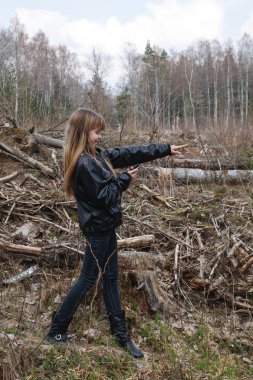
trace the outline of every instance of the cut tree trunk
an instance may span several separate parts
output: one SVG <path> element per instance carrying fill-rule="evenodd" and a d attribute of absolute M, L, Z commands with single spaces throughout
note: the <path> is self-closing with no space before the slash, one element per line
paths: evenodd
<path fill-rule="evenodd" d="M 17 244 L 2 240 L 0 240 L 0 253 L 13 253 L 22 255 L 26 255 L 35 257 L 44 258 L 45 251 L 49 256 L 50 253 L 48 249 L 44 247 L 29 246 Z M 148 246 L 155 241 L 155 235 L 144 235 L 142 236 L 118 240 L 118 249 L 129 248 L 136 248 Z M 54 246 L 57 247 L 57 253 L 62 253 L 66 252 L 66 249 L 70 249 L 72 248 L 56 245 Z M 50 248 L 51 248 L 52 252 L 55 252 L 53 244 Z M 138 260 L 141 261 L 141 254 Z M 127 258 L 123 261 L 127 262 Z M 129 260 L 129 254 L 128 258 Z"/>
<path fill-rule="evenodd" d="M 64 142 L 62 140 L 54 138 L 37 133 L 34 133 L 34 135 L 37 141 L 41 144 L 56 148 L 63 148 L 64 144 Z"/>
<path fill-rule="evenodd" d="M 183 168 L 158 168 L 154 171 L 161 177 L 165 177 L 172 178 L 175 180 L 184 184 L 191 183 L 207 182 L 224 183 L 234 184 L 238 183 L 247 182 L 253 181 L 253 170 L 239 170 L 215 171 L 199 169 Z"/>
<path fill-rule="evenodd" d="M 117 244 L 119 249 L 128 248 L 138 248 L 148 246 L 150 246 L 150 244 L 155 242 L 155 236 L 152 234 L 148 235 L 144 235 L 130 238 L 122 239 L 118 240 Z"/>
<path fill-rule="evenodd" d="M 137 268 L 140 272 L 141 270 L 154 269 L 155 267 L 164 268 L 167 262 L 165 257 L 160 254 L 159 255 L 146 252 L 128 251 L 123 251 L 119 253 L 119 263 L 121 268 L 129 270 L 137 270 Z"/>
<path fill-rule="evenodd" d="M 177 312 L 178 306 L 174 301 L 174 297 L 171 297 L 170 292 L 166 292 L 161 288 L 159 280 L 155 272 L 153 271 L 147 271 L 139 273 L 141 274 L 136 273 L 138 282 L 141 285 L 137 288 L 140 290 L 143 290 L 146 296 L 147 302 L 151 310 L 155 312 L 159 310 L 166 314 L 173 313 Z"/>
<path fill-rule="evenodd" d="M 221 162 L 221 161 L 217 159 L 203 160 L 198 159 L 182 158 L 172 158 L 170 161 L 170 166 L 174 168 L 196 168 L 206 170 L 228 170 L 241 169 L 245 169 L 245 164 L 241 162 L 235 163 Z"/>

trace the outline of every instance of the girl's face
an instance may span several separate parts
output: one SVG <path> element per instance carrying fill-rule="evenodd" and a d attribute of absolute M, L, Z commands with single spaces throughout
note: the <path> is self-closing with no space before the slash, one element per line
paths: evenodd
<path fill-rule="evenodd" d="M 89 131 L 88 138 L 90 143 L 95 146 L 100 140 L 102 136 L 101 134 L 101 130 L 99 129 L 94 129 Z"/>

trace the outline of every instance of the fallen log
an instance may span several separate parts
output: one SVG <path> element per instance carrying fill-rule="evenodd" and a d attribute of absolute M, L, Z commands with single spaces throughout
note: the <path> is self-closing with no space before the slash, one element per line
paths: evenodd
<path fill-rule="evenodd" d="M 37 141 L 41 144 L 52 147 L 61 149 L 62 148 L 64 147 L 64 142 L 62 140 L 54 138 L 37 133 L 34 133 L 34 135 Z"/>
<path fill-rule="evenodd" d="M 176 168 L 196 168 L 206 170 L 228 170 L 241 169 L 245 169 L 245 164 L 241 162 L 234 163 L 222 162 L 218 159 L 202 160 L 198 159 L 182 158 L 171 158 L 170 163 L 171 167 Z"/>
<path fill-rule="evenodd" d="M 34 127 L 33 127 L 29 130 L 30 136 L 39 143 L 43 145 L 49 146 L 51 147 L 58 148 L 62 149 L 64 146 L 64 142 L 65 141 L 58 139 L 35 132 L 34 131 Z M 8 118 L 14 128 L 18 128 L 15 122 L 13 122 L 14 118 Z M 0 127 L 11 128 L 9 125 L 1 125 Z M 23 128 L 19 128 L 20 129 L 23 130 Z"/>
<path fill-rule="evenodd" d="M 0 240 L 0 252 L 5 253 L 15 253 L 23 255 L 25 254 L 26 255 L 36 257 L 42 257 L 42 248 L 40 247 L 30 246 L 26 246 L 5 241 Z"/>
<path fill-rule="evenodd" d="M 148 235 L 144 235 L 130 238 L 123 239 L 119 239 L 117 243 L 118 245 L 118 249 L 129 248 L 138 248 L 143 247 L 151 245 L 150 244 L 155 242 L 155 236 L 152 234 Z"/>
<path fill-rule="evenodd" d="M 160 168 L 155 169 L 156 174 L 160 177 L 174 178 L 174 180 L 183 184 L 191 183 L 208 182 L 223 183 L 234 184 L 253 181 L 253 170 L 239 170 L 215 171 L 198 169 L 184 168 Z"/>
<path fill-rule="evenodd" d="M 16 244 L 8 241 L 0 240 L 0 253 L 14 253 L 22 255 L 26 255 L 35 257 L 40 258 L 44 258 L 45 251 L 49 255 L 49 248 L 54 252 L 54 248 L 58 248 L 57 253 L 62 253 L 66 252 L 66 249 L 72 250 L 71 247 L 66 247 L 66 245 L 62 244 L 51 245 L 50 247 L 41 247 L 24 245 Z M 155 241 L 155 235 L 143 235 L 143 236 L 124 239 L 118 240 L 118 249 L 129 248 L 138 248 L 148 246 Z M 84 253 L 77 250 L 73 250 L 81 255 Z"/>
<path fill-rule="evenodd" d="M 31 167 L 41 170 L 44 174 L 52 176 L 54 176 L 54 172 L 52 169 L 38 161 L 30 157 L 24 153 L 19 150 L 19 149 L 8 146 L 6 143 L 0 142 L 0 146 L 1 148 L 19 159 L 20 159 L 26 162 Z"/>

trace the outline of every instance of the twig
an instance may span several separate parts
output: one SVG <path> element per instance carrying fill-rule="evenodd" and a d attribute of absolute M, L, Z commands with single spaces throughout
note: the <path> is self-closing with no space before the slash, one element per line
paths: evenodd
<path fill-rule="evenodd" d="M 17 334 L 20 328 L 22 318 L 24 309 L 25 302 L 28 289 L 27 287 L 25 290 L 24 300 L 23 298 L 22 308 L 20 314 L 17 328 L 15 332 L 15 340 L 17 335 Z"/>
<path fill-rule="evenodd" d="M 241 273 L 244 273 L 253 263 L 253 257 L 250 257 L 252 258 L 248 260 L 240 270 Z"/>
<path fill-rule="evenodd" d="M 124 214 L 128 219 L 133 221 L 139 224 L 141 223 L 142 225 L 146 226 L 160 234 L 161 234 L 169 239 L 172 239 L 178 242 L 179 243 L 184 245 L 192 249 L 193 249 L 193 246 L 192 246 L 180 239 L 179 239 L 172 235 L 167 233 L 162 230 L 158 228 L 153 226 L 150 224 L 146 222 L 144 222 L 128 215 L 124 213 Z"/>
<path fill-rule="evenodd" d="M 27 162 L 22 159 L 18 157 L 13 154 L 9 153 L 4 150 L 0 149 L 1 154 L 5 154 L 4 155 L 12 158 L 17 161 L 22 163 L 22 164 L 26 166 L 30 166 Z"/>
<path fill-rule="evenodd" d="M 145 185 L 143 184 L 142 183 L 139 187 L 144 190 L 148 192 L 152 197 L 158 200 L 164 204 L 165 204 L 165 206 L 169 208 L 174 210 L 175 208 L 171 205 L 161 196 L 157 194 L 156 194 L 150 189 Z"/>
<path fill-rule="evenodd" d="M 38 269 L 38 265 L 35 265 L 17 275 L 8 279 L 4 280 L 3 281 L 4 284 L 14 284 L 19 281 L 30 276 Z"/>
<path fill-rule="evenodd" d="M 233 304 L 237 306 L 240 306 L 242 308 L 253 312 L 253 306 L 245 302 L 246 303 L 241 302 L 236 300 L 232 294 L 228 293 L 226 293 L 222 294 L 223 298 L 225 295 L 225 298 L 231 302 Z"/>
<path fill-rule="evenodd" d="M 178 282 L 178 262 L 179 248 L 179 244 L 176 244 L 175 253 L 174 266 L 173 268 L 174 272 L 175 284 L 179 283 Z"/>
<path fill-rule="evenodd" d="M 204 280 L 204 256 L 202 253 L 199 258 L 200 268 L 199 273 L 199 277 L 200 275 L 201 280 Z"/>
<path fill-rule="evenodd" d="M 219 238 L 221 235 L 220 230 L 219 232 L 219 227 L 216 220 L 213 216 L 211 212 L 210 213 L 210 218 L 212 222 L 216 232 L 216 233 Z"/>
<path fill-rule="evenodd" d="M 33 220 L 45 223 L 49 225 L 51 225 L 65 232 L 69 233 L 70 231 L 70 230 L 57 224 L 42 218 L 36 217 L 33 216 L 20 213 L 14 212 L 13 215 L 21 216 L 26 217 L 29 219 L 33 219 Z M 4 212 L 6 211 L 1 211 Z"/>
<path fill-rule="evenodd" d="M 210 283 L 214 275 L 216 269 L 219 265 L 222 259 L 222 255 L 224 254 L 225 250 L 222 250 L 222 251 L 218 253 L 215 259 L 216 262 L 211 271 L 209 277 L 209 281 Z"/>
<path fill-rule="evenodd" d="M 15 172 L 14 172 L 11 174 L 7 176 L 0 178 L 0 183 L 4 183 L 8 182 L 16 177 L 21 173 L 17 171 Z"/>
<path fill-rule="evenodd" d="M 58 243 L 60 244 L 52 244 L 44 247 L 45 250 L 47 250 L 51 248 L 60 248 L 62 247 L 79 254 L 83 256 L 84 254 L 84 252 L 72 247 L 71 248 L 68 244 L 62 243 Z"/>
<path fill-rule="evenodd" d="M 4 222 L 4 225 L 6 225 L 14 208 L 16 204 L 16 202 L 14 202 L 10 210 L 9 211 L 7 216 Z"/>
<path fill-rule="evenodd" d="M 238 243 L 236 242 L 240 242 L 239 246 L 243 248 L 248 254 L 253 254 L 253 248 L 252 248 L 248 246 L 241 240 L 233 235 L 232 238 L 233 242 Z"/>
<path fill-rule="evenodd" d="M 28 173 L 29 174 L 25 174 L 25 182 L 28 179 L 30 179 L 41 187 L 45 188 L 43 189 L 48 189 L 48 185 L 47 185 L 40 181 L 35 177 L 32 174 Z M 24 184 L 24 182 L 21 183 Z"/>
<path fill-rule="evenodd" d="M 195 231 L 195 234 L 197 238 L 198 246 L 199 244 L 199 249 L 200 251 L 204 250 L 204 246 L 202 241 L 200 233 L 197 231 Z"/>

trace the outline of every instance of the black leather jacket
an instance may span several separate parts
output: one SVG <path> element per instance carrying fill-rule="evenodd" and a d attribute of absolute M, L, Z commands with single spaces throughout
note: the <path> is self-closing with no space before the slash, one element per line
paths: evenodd
<path fill-rule="evenodd" d="M 156 159 L 164 157 L 171 154 L 171 149 L 169 144 L 151 144 L 140 146 L 132 146 L 104 149 L 96 148 L 96 159 L 85 153 L 81 154 L 77 162 L 74 175 L 74 192 L 77 203 L 78 216 L 80 227 L 84 234 L 91 234 L 106 231 L 115 228 L 120 225 L 122 221 L 121 200 L 122 193 L 129 186 L 131 179 L 130 173 L 124 172 L 115 177 L 106 163 L 109 161 L 113 168 L 124 168 Z"/>

